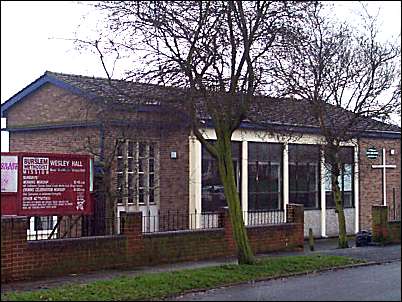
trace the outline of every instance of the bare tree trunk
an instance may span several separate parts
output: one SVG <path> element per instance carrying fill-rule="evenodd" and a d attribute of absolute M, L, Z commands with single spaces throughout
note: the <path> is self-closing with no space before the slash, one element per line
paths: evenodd
<path fill-rule="evenodd" d="M 331 178 L 332 184 L 332 192 L 335 204 L 338 220 L 339 229 L 338 244 L 338 248 L 348 248 L 348 243 L 346 229 L 346 222 L 342 202 L 342 198 L 341 191 L 339 185 L 338 178 L 340 174 L 340 168 L 339 161 L 336 160 L 336 163 L 333 163 L 332 167 L 332 174 Z M 336 155 L 335 158 L 339 158 Z"/>
<path fill-rule="evenodd" d="M 233 236 L 236 243 L 237 251 L 237 256 L 239 264 L 251 264 L 255 263 L 255 258 L 249 243 L 246 230 L 243 219 L 239 195 L 237 191 L 232 157 L 231 144 L 231 134 L 228 132 L 223 134 L 223 136 L 217 138 L 217 147 L 221 149 L 220 156 L 218 159 L 219 170 L 220 176 L 223 182 L 225 197 L 228 204 L 230 217 L 233 229 Z"/>

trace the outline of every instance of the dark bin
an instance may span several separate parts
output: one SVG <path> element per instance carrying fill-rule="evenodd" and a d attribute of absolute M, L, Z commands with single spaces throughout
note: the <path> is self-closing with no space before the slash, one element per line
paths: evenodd
<path fill-rule="evenodd" d="M 357 247 L 362 246 L 367 246 L 371 243 L 372 239 L 372 235 L 371 232 L 364 230 L 356 234 L 356 245 Z"/>

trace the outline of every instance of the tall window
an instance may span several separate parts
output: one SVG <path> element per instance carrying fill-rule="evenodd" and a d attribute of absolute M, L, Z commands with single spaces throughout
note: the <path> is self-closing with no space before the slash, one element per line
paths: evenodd
<path fill-rule="evenodd" d="M 316 145 L 289 144 L 289 202 L 299 204 L 303 204 L 305 208 L 315 209 L 320 207 L 320 147 Z"/>
<path fill-rule="evenodd" d="M 224 190 L 223 185 L 220 179 L 217 160 L 211 156 L 204 146 L 202 148 L 202 212 L 211 212 L 218 211 L 222 207 L 226 206 L 227 204 L 224 194 Z M 236 184 L 239 192 L 241 173 L 241 142 L 232 142 L 232 154 L 235 178 Z"/>
<path fill-rule="evenodd" d="M 282 162 L 283 144 L 259 143 L 248 142 L 248 204 L 249 210 L 279 209 L 281 207 L 282 183 Z"/>
<path fill-rule="evenodd" d="M 342 203 L 344 208 L 353 207 L 354 205 L 354 168 L 353 164 L 354 158 L 354 152 L 353 147 L 343 147 L 340 149 L 341 173 L 338 178 L 338 181 L 342 195 Z M 333 197 L 332 191 L 331 172 L 331 167 L 327 162 L 325 165 L 325 179 L 326 201 L 326 208 L 335 208 L 335 203 Z"/>
<path fill-rule="evenodd" d="M 54 226 L 54 217 L 52 216 L 42 216 L 40 217 L 34 217 L 34 229 L 35 231 L 44 230 L 52 230 Z"/>
<path fill-rule="evenodd" d="M 127 201 L 128 204 L 137 204 L 142 205 L 157 204 L 156 195 L 157 186 L 156 181 L 156 168 L 155 166 L 157 153 L 156 150 L 157 145 L 155 143 L 128 141 L 121 145 L 117 151 L 117 202 L 120 203 Z"/>

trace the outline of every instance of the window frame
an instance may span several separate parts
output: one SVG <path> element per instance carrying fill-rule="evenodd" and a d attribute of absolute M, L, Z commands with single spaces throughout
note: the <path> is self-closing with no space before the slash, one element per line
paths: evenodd
<path fill-rule="evenodd" d="M 342 167 L 341 172 L 340 178 L 341 176 L 341 187 L 342 201 L 342 205 L 344 209 L 354 209 L 355 207 L 355 183 L 354 179 L 355 175 L 355 167 L 354 163 L 346 163 L 341 163 Z M 351 167 L 351 206 L 346 206 L 345 208 L 344 201 L 345 192 L 344 189 L 344 175 L 345 177 L 344 170 L 344 165 L 349 164 Z M 328 192 L 332 194 L 332 182 L 331 184 L 331 190 L 329 191 L 325 190 L 326 205 L 326 209 L 336 209 L 335 202 L 333 206 L 328 206 L 328 202 L 327 193 Z M 325 167 L 326 171 L 328 169 L 326 165 Z M 327 177 L 325 177 L 325 182 L 327 179 Z"/>
<path fill-rule="evenodd" d="M 321 159 L 322 161 L 321 155 L 321 151 L 322 145 L 316 144 L 301 144 L 293 143 L 288 145 L 288 182 L 289 202 L 300 204 L 304 205 L 304 210 L 321 210 L 321 190 L 322 182 Z M 297 169 L 300 164 L 302 165 L 311 166 L 311 165 L 315 166 L 316 172 L 316 191 L 313 191 L 317 198 L 316 202 L 316 206 L 312 207 L 306 207 L 304 203 L 297 203 L 298 200 L 294 201 L 291 198 L 292 192 L 296 192 L 296 197 L 298 194 L 297 185 L 297 181 L 298 177 L 296 177 L 296 190 L 294 191 L 291 190 L 291 185 L 290 183 L 292 178 L 291 175 L 291 165 L 296 166 L 296 176 L 297 174 Z M 313 162 L 309 161 L 305 162 L 294 161 L 290 156 L 291 148 L 294 147 L 298 148 L 303 146 L 306 147 L 314 147 L 318 149 L 318 156 L 317 161 Z M 307 194 L 314 193 L 310 189 Z M 309 188 L 309 181 L 308 186 Z"/>
<path fill-rule="evenodd" d="M 255 161 L 250 161 L 250 146 L 254 144 L 266 144 L 267 146 L 271 145 L 275 145 L 280 147 L 280 151 L 279 162 L 274 161 L 270 160 L 259 160 L 258 163 L 265 164 L 269 167 L 270 173 L 272 168 L 272 163 L 277 164 L 278 168 L 278 190 L 276 193 L 278 197 L 277 208 L 268 208 L 254 209 L 250 209 L 250 206 L 251 194 L 259 194 L 256 192 L 250 192 L 250 184 L 248 180 L 248 192 L 247 191 L 248 199 L 248 207 L 247 211 L 254 211 L 267 210 L 265 211 L 274 210 L 283 210 L 284 204 L 283 200 L 284 184 L 283 174 L 284 170 L 284 159 L 283 161 L 284 143 L 268 142 L 257 142 L 251 141 L 253 142 L 248 142 L 247 159 L 248 179 L 250 178 L 250 164 L 257 162 Z M 272 191 L 265 192 L 261 192 L 261 194 L 268 193 L 275 193 Z"/>
<path fill-rule="evenodd" d="M 236 162 L 236 165 L 233 164 L 235 171 L 234 171 L 236 179 L 237 186 L 237 190 L 239 197 L 240 203 L 242 203 L 241 197 L 242 193 L 242 179 L 243 175 L 242 170 L 242 141 L 231 141 L 232 145 L 232 162 Z M 218 210 L 212 210 L 212 211 L 204 209 L 204 203 L 203 201 L 205 197 L 203 197 L 203 161 L 206 160 L 218 161 L 210 154 L 209 154 L 205 147 L 206 146 L 201 145 L 201 212 L 204 213 L 215 212 Z M 234 152 L 233 151 L 237 147 L 238 157 L 233 157 Z M 208 142 L 213 143 L 217 141 L 214 139 L 208 139 Z M 207 154 L 206 158 L 203 154 Z M 217 172 L 218 176 L 219 178 L 219 172 Z M 220 185 L 224 185 L 220 182 Z M 227 207 L 227 202 L 226 205 Z M 219 180 L 220 181 L 220 177 Z"/>
<path fill-rule="evenodd" d="M 141 140 L 126 140 L 121 146 L 122 152 L 118 151 L 117 154 L 116 180 L 117 196 L 117 204 L 122 205 L 126 204 L 129 206 L 152 206 L 159 205 L 159 146 L 158 142 Z M 123 170 L 119 171 L 120 166 L 118 161 L 122 161 L 123 165 Z M 153 187 L 150 186 L 150 181 L 152 175 L 153 177 Z M 144 153 L 140 154 L 142 144 L 144 147 Z M 123 182 L 119 184 L 119 175 L 123 180 Z M 150 173 L 150 165 L 152 159 L 152 171 Z M 153 201 L 150 201 L 150 196 L 153 196 Z M 153 154 L 150 158 L 151 148 Z M 140 202 L 141 195 L 144 199 Z M 140 187 L 140 177 L 142 182 Z M 131 166 L 128 165 L 131 160 Z M 131 177 L 131 183 L 128 182 Z M 123 189 L 119 189 L 121 185 Z M 134 146 L 131 148 L 128 146 Z"/>

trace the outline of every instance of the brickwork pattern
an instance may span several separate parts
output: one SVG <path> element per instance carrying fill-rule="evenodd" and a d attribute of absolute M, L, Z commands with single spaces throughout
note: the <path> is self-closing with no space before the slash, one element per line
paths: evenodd
<path fill-rule="evenodd" d="M 180 121 L 180 117 L 152 112 L 141 113 L 130 116 L 130 112 L 117 112 L 119 119 L 139 122 L 138 127 L 128 128 L 107 127 L 104 131 L 104 153 L 106 157 L 110 154 L 111 147 L 115 145 L 115 139 L 124 133 L 125 137 L 140 141 L 153 141 L 158 143 L 160 155 L 159 180 L 160 211 L 162 215 L 169 211 L 189 212 L 189 201 L 189 130 L 182 125 L 177 125 Z M 48 83 L 23 101 L 9 109 L 7 113 L 8 128 L 17 128 L 30 126 L 59 125 L 74 123 L 84 123 L 88 121 L 97 121 L 96 114 L 97 108 L 82 97 Z M 10 132 L 10 151 L 73 153 L 89 153 L 87 146 L 90 145 L 95 153 L 99 154 L 101 139 L 101 132 L 98 127 L 76 128 L 66 126 L 66 128 L 17 132 Z M 116 172 L 116 161 L 114 161 L 112 168 L 114 189 L 117 181 Z M 170 159 L 170 151 L 177 151 L 178 159 Z M 153 129 L 147 126 L 150 121 L 154 122 Z M 35 114 L 33 114 L 32 108 L 35 108 Z"/>
<path fill-rule="evenodd" d="M 235 255 L 235 244 L 232 237 L 232 230 L 228 212 L 222 212 L 220 224 L 222 228 L 207 230 L 192 230 L 150 234 L 142 234 L 142 216 L 141 212 L 131 213 L 123 213 L 122 234 L 114 236 L 105 236 L 56 240 L 48 240 L 32 242 L 27 240 L 26 231 L 27 217 L 2 217 L 1 224 L 1 281 L 6 282 L 77 273 L 100 269 L 131 267 L 183 261 L 194 261 L 219 257 L 231 257 Z M 262 253 L 281 250 L 299 250 L 303 245 L 303 208 L 289 206 L 288 211 L 293 219 L 291 223 L 246 228 L 254 253 Z"/>
<path fill-rule="evenodd" d="M 61 123 L 68 121 L 87 120 L 95 118 L 95 113 L 92 106 L 81 96 L 72 93 L 66 90 L 50 84 L 47 84 L 42 87 L 11 108 L 7 112 L 7 121 L 8 127 L 16 127 L 47 124 L 52 123 L 54 124 Z"/>
<path fill-rule="evenodd" d="M 370 229 L 372 224 L 371 214 L 372 206 L 375 205 L 382 205 L 383 188 L 382 179 L 382 169 L 373 169 L 370 165 L 378 165 L 382 164 L 382 148 L 386 148 L 386 160 L 387 164 L 392 164 L 396 165 L 396 169 L 387 169 L 386 175 L 387 187 L 387 205 L 390 206 L 390 211 L 392 211 L 393 196 L 392 189 L 395 188 L 396 196 L 395 200 L 400 209 L 401 199 L 401 140 L 363 139 L 359 141 L 359 200 L 360 204 L 359 209 L 360 229 Z M 374 147 L 380 152 L 376 160 L 367 158 L 366 153 L 367 148 Z M 396 155 L 390 155 L 389 150 L 394 148 Z"/>

